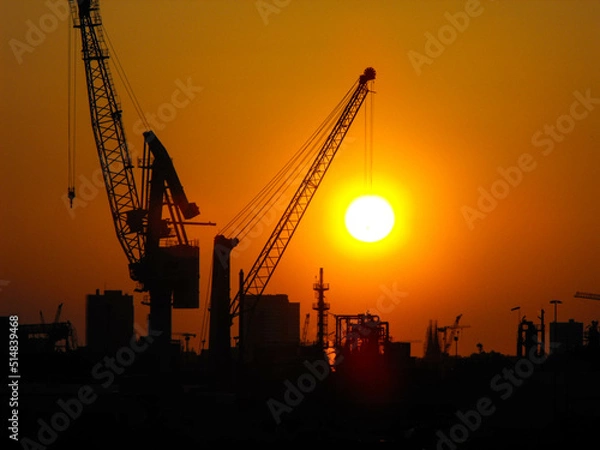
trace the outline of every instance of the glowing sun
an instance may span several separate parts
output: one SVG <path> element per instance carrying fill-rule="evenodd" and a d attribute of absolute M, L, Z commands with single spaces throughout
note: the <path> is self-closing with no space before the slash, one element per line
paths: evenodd
<path fill-rule="evenodd" d="M 392 231 L 395 221 L 394 211 L 386 199 L 376 195 L 364 195 L 357 198 L 351 203 L 346 211 L 345 218 L 345 224 L 348 231 L 355 239 L 365 242 L 376 242 L 386 237 Z"/>

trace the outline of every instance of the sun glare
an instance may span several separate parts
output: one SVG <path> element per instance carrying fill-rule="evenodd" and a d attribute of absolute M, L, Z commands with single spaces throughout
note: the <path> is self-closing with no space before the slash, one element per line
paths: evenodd
<path fill-rule="evenodd" d="M 394 226 L 395 220 L 394 212 L 388 201 L 381 197 L 376 195 L 364 195 L 355 199 L 349 206 L 346 211 L 345 218 L 345 224 L 348 231 L 355 239 L 365 242 L 375 242 L 384 238 L 390 233 Z"/>

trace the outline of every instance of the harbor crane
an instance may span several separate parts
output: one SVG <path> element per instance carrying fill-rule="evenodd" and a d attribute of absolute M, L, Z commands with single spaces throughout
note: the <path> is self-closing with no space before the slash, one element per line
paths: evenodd
<path fill-rule="evenodd" d="M 459 314 L 452 325 L 438 327 L 437 331 L 442 333 L 442 353 L 447 355 L 453 342 L 455 342 L 456 348 L 456 357 L 458 352 L 458 344 L 459 330 L 471 327 L 468 325 L 459 325 L 459 322 L 463 314 Z"/>
<path fill-rule="evenodd" d="M 577 291 L 574 296 L 576 298 L 588 299 L 595 300 L 600 300 L 600 294 L 599 294 L 584 292 Z"/>
<path fill-rule="evenodd" d="M 210 309 L 209 348 L 216 366 L 227 372 L 230 368 L 230 333 L 234 318 L 238 318 L 240 354 L 240 361 L 244 361 L 244 342 L 247 331 L 245 328 L 247 320 L 242 316 L 251 312 L 245 308 L 245 298 L 249 296 L 259 299 L 266 287 L 290 242 L 298 226 L 322 181 L 369 91 L 369 82 L 376 78 L 376 70 L 369 66 L 364 71 L 346 97 L 347 101 L 341 105 L 340 112 L 332 129 L 314 158 L 308 170 L 247 275 L 240 271 L 239 288 L 233 299 L 230 298 L 230 253 L 239 242 L 238 237 L 229 238 L 222 234 L 215 236 L 214 245 Z"/>
<path fill-rule="evenodd" d="M 307 337 L 310 320 L 310 313 L 306 313 L 302 333 L 301 342 L 304 346 L 308 344 L 308 339 Z"/>
<path fill-rule="evenodd" d="M 199 308 L 199 245 L 187 237 L 186 228 L 187 224 L 215 225 L 211 223 L 193 223 L 187 221 L 201 214 L 198 206 L 188 200 L 168 152 L 154 132 L 149 129 L 143 133 L 144 147 L 141 163 L 141 191 L 137 187 L 122 118 L 123 113 L 113 82 L 108 62 L 110 58 L 99 8 L 99 0 L 69 0 L 73 25 L 80 33 L 92 128 L 117 238 L 127 258 L 130 277 L 138 284 L 137 291 L 149 293 L 149 332 L 156 336 L 153 348 L 157 353 L 159 370 L 167 370 L 171 337 L 172 308 Z M 71 201 L 75 198 L 75 190 L 70 185 L 68 194 Z"/>

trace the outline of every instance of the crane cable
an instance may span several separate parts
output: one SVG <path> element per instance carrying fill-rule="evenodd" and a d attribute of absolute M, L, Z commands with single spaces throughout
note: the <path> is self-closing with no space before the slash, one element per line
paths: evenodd
<path fill-rule="evenodd" d="M 271 181 L 255 198 L 250 205 L 259 204 L 259 206 L 251 209 L 256 213 L 245 224 L 240 231 L 244 233 L 239 238 L 243 238 L 257 223 L 263 216 L 266 209 L 272 207 L 277 204 L 287 190 L 294 182 L 298 178 L 303 176 L 306 167 L 319 150 L 318 144 L 320 144 L 327 129 L 331 122 L 339 115 L 338 112 L 345 103 L 346 96 L 336 107 L 307 141 L 284 166 Z M 275 192 L 270 197 L 266 197 L 269 192 Z M 259 203 L 260 199 L 265 199 L 262 204 Z"/>
<path fill-rule="evenodd" d="M 200 337 L 201 351 L 204 347 L 203 341 L 204 342 L 206 341 L 209 328 L 210 308 L 209 308 L 211 297 L 210 299 L 210 294 L 212 290 L 212 264 L 210 264 L 209 267 L 208 281 L 207 286 L 206 295 L 202 312 L 201 327 L 199 335 Z"/>
<path fill-rule="evenodd" d="M 374 92 L 370 86 L 369 91 L 370 95 L 365 99 L 365 121 L 364 144 L 364 168 L 365 172 L 364 177 L 365 190 L 370 194 L 372 190 L 373 153 L 374 115 Z"/>
<path fill-rule="evenodd" d="M 267 210 L 277 204 L 287 190 L 298 177 L 303 176 L 306 167 L 320 149 L 319 144 L 323 141 L 325 134 L 340 114 L 350 96 L 355 88 L 355 82 L 343 98 L 306 142 L 247 205 L 228 223 L 222 228 L 222 233 L 230 232 L 235 233 L 235 238 L 242 239 L 256 226 Z"/>
<path fill-rule="evenodd" d="M 76 149 L 76 63 L 76 54 L 74 42 L 75 30 L 73 27 L 69 27 L 68 38 L 68 113 L 68 123 L 67 127 L 68 139 L 67 143 L 68 159 L 68 195 L 71 209 L 73 206 L 73 201 L 75 197 L 75 171 Z M 128 95 L 140 119 L 146 130 L 150 130 L 150 126 L 148 122 L 126 74 L 108 34 L 104 28 L 102 30 L 106 38 L 110 51 L 114 57 L 116 71 L 123 84 Z"/>
<path fill-rule="evenodd" d="M 106 41 L 108 44 L 109 49 L 114 58 L 116 70 L 120 80 L 122 81 L 126 91 L 134 107 L 139 118 L 142 122 L 146 130 L 150 130 L 150 126 L 131 85 L 115 49 L 105 28 L 103 27 L 102 31 L 106 37 Z"/>
<path fill-rule="evenodd" d="M 74 49 L 74 39 L 75 31 L 73 27 L 68 27 L 67 64 L 67 99 L 68 103 L 67 108 L 67 141 L 68 163 L 68 191 L 67 196 L 69 200 L 71 209 L 73 206 L 73 201 L 75 197 L 75 174 L 76 152 L 76 65 L 75 63 L 76 53 Z"/>

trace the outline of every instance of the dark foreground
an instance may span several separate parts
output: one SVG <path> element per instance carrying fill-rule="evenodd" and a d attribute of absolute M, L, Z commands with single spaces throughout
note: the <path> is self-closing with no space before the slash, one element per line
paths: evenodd
<path fill-rule="evenodd" d="M 274 361 L 238 371 L 232 380 L 208 375 L 197 360 L 189 361 L 171 373 L 150 375 L 143 361 L 121 366 L 79 352 L 41 356 L 23 361 L 16 397 L 8 383 L 4 383 L 1 391 L 4 416 L 0 448 L 50 449 L 165 448 L 214 448 L 225 443 L 392 443 L 398 449 L 540 449 L 549 447 L 582 448 L 588 441 L 597 442 L 600 435 L 600 354 L 585 349 L 579 352 L 548 357 L 513 358 L 494 353 L 484 353 L 465 358 L 448 358 L 434 363 L 414 358 L 400 362 L 380 357 L 348 357 L 337 360 L 332 370 L 315 353 L 305 352 L 283 361 Z"/>

